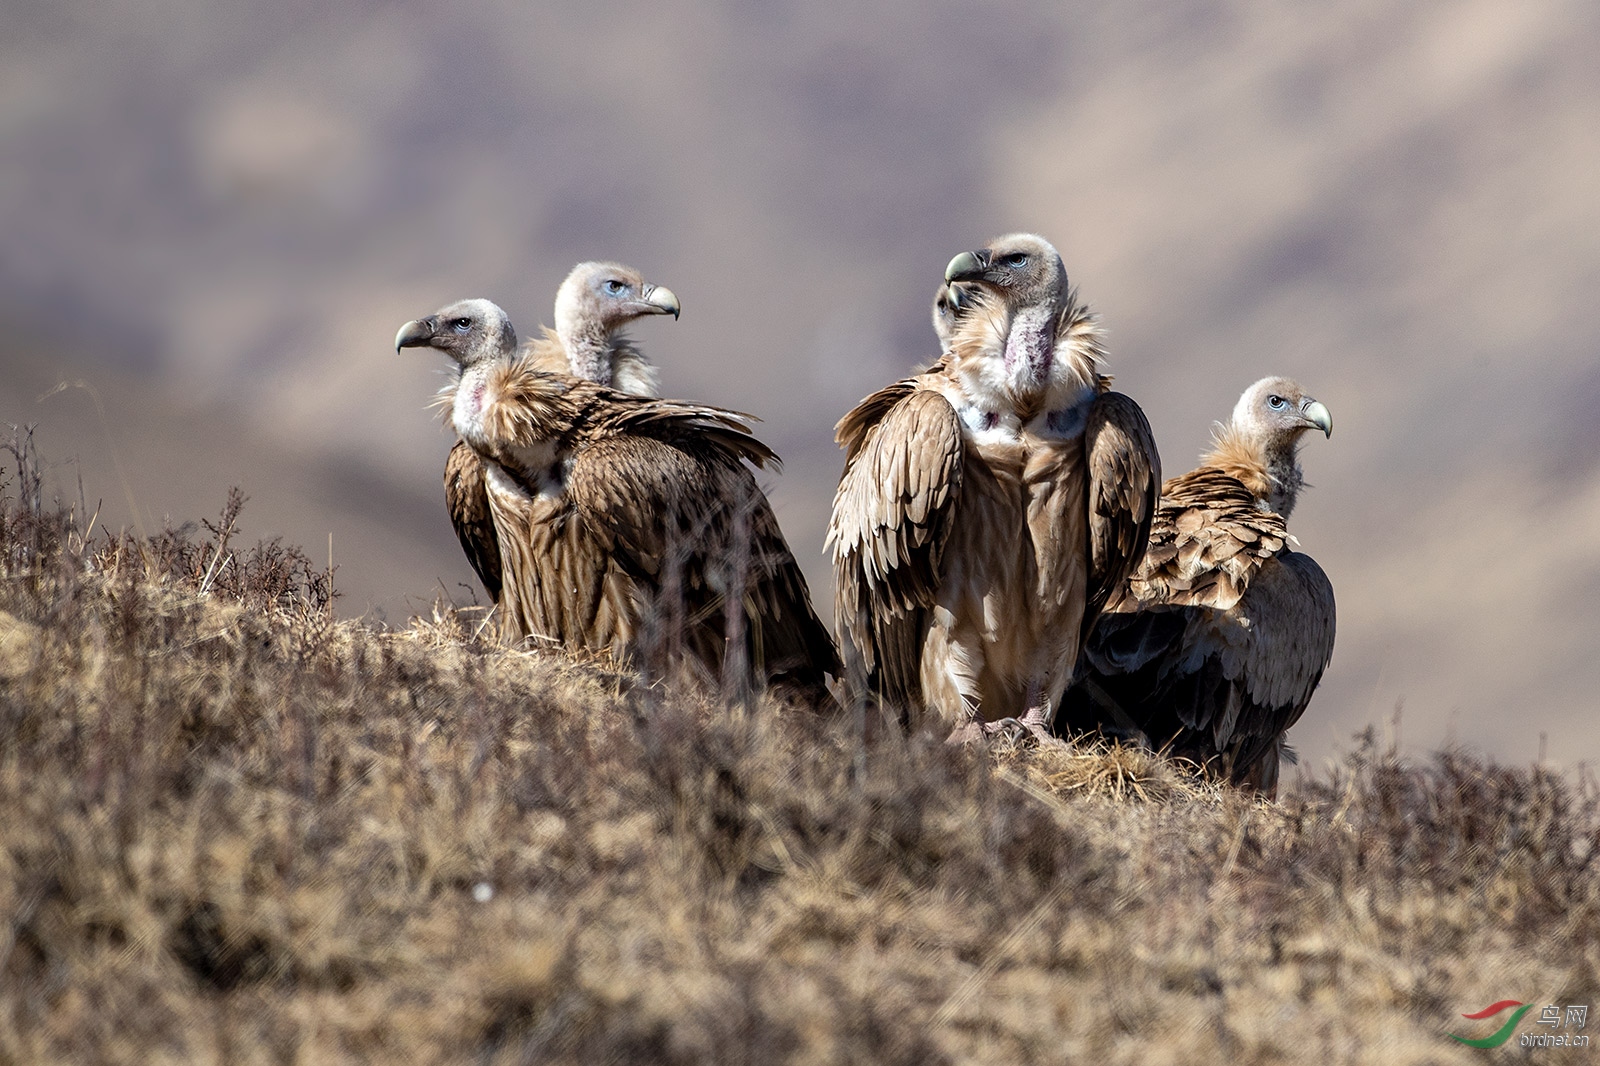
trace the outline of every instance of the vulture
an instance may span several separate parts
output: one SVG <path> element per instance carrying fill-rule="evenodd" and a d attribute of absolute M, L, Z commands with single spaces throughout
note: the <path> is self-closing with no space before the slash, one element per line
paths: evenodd
<path fill-rule="evenodd" d="M 644 315 L 671 314 L 676 320 L 682 307 L 672 290 L 646 282 L 638 270 L 613 262 L 582 262 L 572 269 L 558 290 L 554 310 L 556 329 L 545 328 L 541 337 L 524 344 L 519 355 L 540 370 L 578 376 L 632 395 L 659 397 L 659 373 L 622 332 L 623 326 Z M 499 604 L 502 585 L 496 532 L 490 519 L 485 468 L 479 455 L 463 440 L 458 440 L 447 458 L 444 479 L 448 509 L 464 551 L 493 603 Z M 454 385 L 445 390 L 453 395 Z"/>
<path fill-rule="evenodd" d="M 1082 651 L 1079 680 L 1063 708 L 1062 725 L 1138 737 L 1202 764 L 1215 776 L 1274 796 L 1281 760 L 1290 759 L 1284 734 L 1300 718 L 1332 656 L 1335 632 L 1334 594 L 1327 576 L 1311 557 L 1295 550 L 1286 522 L 1305 483 L 1297 455 L 1302 436 L 1313 428 L 1331 437 L 1332 419 L 1328 408 L 1287 378 L 1268 377 L 1247 388 L 1198 468 L 1165 482 L 1144 561 L 1119 590 Z"/>
<path fill-rule="evenodd" d="M 487 510 L 480 527 L 457 525 L 476 567 L 493 553 L 502 633 L 513 642 L 527 637 L 610 654 L 651 670 L 669 661 L 699 663 L 711 679 L 740 686 L 765 683 L 814 701 L 826 694 L 825 674 L 839 673 L 833 642 L 812 608 L 806 584 L 750 468 L 777 464 L 776 455 L 750 433 L 748 416 L 704 405 L 631 395 L 574 375 L 541 369 L 535 358 L 517 357 L 516 334 L 503 310 L 487 300 L 465 300 L 401 327 L 396 347 L 436 347 L 457 362 L 459 378 L 445 396 L 451 421 L 480 467 Z"/>
<path fill-rule="evenodd" d="M 853 694 L 908 715 L 931 713 L 960 741 L 1002 731 L 1047 740 L 1055 712 L 1072 675 L 1084 632 L 1143 554 L 1160 481 L 1159 460 L 1147 420 L 1132 399 L 1110 390 L 1096 320 L 1070 286 L 1058 252 L 1040 236 L 1016 233 L 954 258 L 945 273 L 946 320 L 935 305 L 935 329 L 949 328 L 946 354 L 932 367 L 869 395 L 838 423 L 835 437 L 847 454 L 827 533 L 836 581 L 840 641 Z"/>

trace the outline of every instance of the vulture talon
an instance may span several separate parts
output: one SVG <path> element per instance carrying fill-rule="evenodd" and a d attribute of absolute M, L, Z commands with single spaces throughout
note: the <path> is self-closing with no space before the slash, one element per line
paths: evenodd
<path fill-rule="evenodd" d="M 1004 737 L 1019 743 L 1029 735 L 1027 727 L 1021 720 L 1015 717 L 1008 717 L 997 720 L 983 723 L 982 730 L 988 737 Z"/>

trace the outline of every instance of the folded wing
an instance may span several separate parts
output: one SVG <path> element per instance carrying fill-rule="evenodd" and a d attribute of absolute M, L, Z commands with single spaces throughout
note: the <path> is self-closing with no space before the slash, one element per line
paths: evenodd
<path fill-rule="evenodd" d="M 938 393 L 918 389 L 910 378 L 868 396 L 837 425 L 836 438 L 847 453 L 846 467 L 836 493 L 827 539 L 834 558 L 840 642 L 854 686 L 904 710 L 921 703 L 919 679 L 923 637 L 938 588 L 953 513 L 960 500 L 963 447 L 960 423 L 952 406 Z"/>

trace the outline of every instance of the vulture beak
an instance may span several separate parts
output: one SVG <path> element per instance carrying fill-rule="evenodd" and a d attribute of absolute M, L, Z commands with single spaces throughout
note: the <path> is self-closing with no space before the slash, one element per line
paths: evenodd
<path fill-rule="evenodd" d="M 435 335 L 438 324 L 436 316 L 428 316 L 427 318 L 411 321 L 402 326 L 395 338 L 395 345 L 397 354 L 402 348 L 429 346 Z"/>
<path fill-rule="evenodd" d="M 1331 438 L 1333 423 L 1331 413 L 1327 407 L 1319 401 L 1310 400 L 1302 406 L 1302 416 L 1310 425 L 1320 429 L 1324 432 L 1325 436 Z"/>
<path fill-rule="evenodd" d="M 681 307 L 678 299 L 672 291 L 666 287 L 647 284 L 644 288 L 644 313 L 655 314 L 671 314 L 675 320 L 679 317 Z"/>
<path fill-rule="evenodd" d="M 961 281 L 975 281 L 982 280 L 985 273 L 991 264 L 991 254 L 986 248 L 973 252 L 964 252 L 953 258 L 948 265 L 944 276 L 947 283 Z"/>

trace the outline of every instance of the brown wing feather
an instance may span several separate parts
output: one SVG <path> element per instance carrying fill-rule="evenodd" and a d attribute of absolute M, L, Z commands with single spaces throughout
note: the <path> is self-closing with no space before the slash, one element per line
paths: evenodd
<path fill-rule="evenodd" d="M 703 405 L 625 395 L 591 382 L 517 364 L 491 382 L 495 400 L 481 417 L 495 444 L 494 457 L 519 484 L 537 521 L 517 536 L 539 563 L 518 562 L 550 587 L 539 593 L 550 611 L 570 600 L 597 614 L 587 629 L 578 618 L 564 620 L 560 639 L 571 641 L 576 626 L 591 645 L 615 642 L 618 624 L 605 619 L 621 614 L 630 650 L 651 663 L 688 654 L 717 675 L 742 680 L 748 670 L 765 682 L 786 684 L 812 697 L 823 692 L 825 674 L 838 672 L 837 653 L 812 606 L 802 574 L 746 461 L 758 466 L 777 466 L 777 455 L 750 432 L 747 415 Z M 743 661 L 724 671 L 729 638 L 735 638 Z M 520 470 L 518 461 L 531 454 L 547 465 L 543 470 Z M 549 560 L 563 551 L 566 563 L 558 567 Z M 735 598 L 742 610 L 726 610 Z"/>
<path fill-rule="evenodd" d="M 481 415 L 486 434 L 496 441 L 512 447 L 550 441 L 565 449 L 602 438 L 630 434 L 646 436 L 669 442 L 702 441 L 759 466 L 780 467 L 776 454 L 753 434 L 748 424 L 757 420 L 752 415 L 707 405 L 625 394 L 586 379 L 540 369 L 529 362 L 510 363 L 493 377 L 488 386 L 495 399 Z"/>
<path fill-rule="evenodd" d="M 649 596 L 663 652 L 677 641 L 716 676 L 738 678 L 747 670 L 768 683 L 791 685 L 814 697 L 825 690 L 825 674 L 840 672 L 832 640 L 814 612 L 804 578 L 781 532 L 771 506 L 741 459 L 750 452 L 753 439 L 728 438 L 716 432 L 690 437 L 667 440 L 635 433 L 603 437 L 579 450 L 572 463 L 566 488 L 579 514 L 617 562 Z M 725 658 L 732 639 L 744 662 L 729 666 Z M 727 604 L 737 601 L 740 609 L 731 615 Z"/>
<path fill-rule="evenodd" d="M 673 400 L 639 399 L 613 394 L 607 398 L 610 402 L 604 413 L 595 418 L 593 434 L 630 434 L 654 438 L 675 445 L 692 445 L 695 450 L 712 449 L 730 461 L 744 460 L 759 468 L 781 469 L 781 462 L 769 446 L 754 436 L 749 423 L 757 420 L 754 416 L 725 409 Z"/>
<path fill-rule="evenodd" d="M 1189 621 L 1179 648 L 1170 660 L 1159 664 L 1165 675 L 1163 687 L 1175 718 L 1155 720 L 1154 731 L 1172 737 L 1178 750 L 1199 760 L 1216 759 L 1222 772 L 1238 784 L 1250 784 L 1270 793 L 1276 783 L 1284 733 L 1304 712 L 1332 656 L 1335 624 L 1332 588 L 1317 563 L 1301 553 L 1285 551 L 1260 565 L 1238 603 L 1229 609 L 1183 608 Z"/>
<path fill-rule="evenodd" d="M 458 440 L 448 456 L 444 476 L 447 507 L 451 520 L 467 558 L 483 584 L 492 602 L 499 603 L 502 583 L 499 545 L 485 484 L 484 462 L 464 441 Z"/>
<path fill-rule="evenodd" d="M 514 643 L 528 637 L 569 647 L 611 652 L 620 662 L 631 658 L 636 631 L 638 592 L 629 576 L 621 572 L 592 530 L 576 516 L 570 500 L 529 492 L 513 473 L 496 466 L 503 475 L 489 478 L 488 493 L 499 535 L 503 571 L 507 577 L 499 605 L 500 629 L 504 638 Z"/>
<path fill-rule="evenodd" d="M 1131 398 L 1116 392 L 1102 392 L 1091 408 L 1085 432 L 1089 492 L 1088 505 L 1090 564 L 1088 597 L 1083 626 L 1088 633 L 1106 604 L 1116 595 L 1144 559 L 1161 483 L 1160 458 L 1151 428 L 1141 408 Z"/>
<path fill-rule="evenodd" d="M 855 687 L 875 693 L 903 710 L 919 705 L 922 642 L 937 589 L 952 516 L 961 492 L 964 445 L 957 413 L 939 393 L 920 390 L 908 379 L 871 395 L 840 421 L 836 436 L 847 452 L 847 462 L 834 501 L 828 537 L 834 561 L 841 639 Z"/>
<path fill-rule="evenodd" d="M 1289 538 L 1282 516 L 1258 509 L 1251 491 L 1235 479 L 1215 469 L 1203 467 L 1167 481 L 1153 521 L 1144 561 L 1127 584 L 1135 603 L 1197 605 L 1226 609 L 1238 601 L 1256 569 L 1284 548 Z"/>
<path fill-rule="evenodd" d="M 874 430 L 893 408 L 917 391 L 915 379 L 908 378 L 896 382 L 866 397 L 837 423 L 835 429 L 835 441 L 846 450 L 846 465 L 847 469 Z M 944 364 L 942 360 L 934 366 L 942 371 Z"/>

